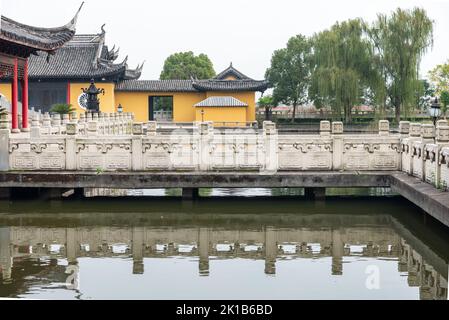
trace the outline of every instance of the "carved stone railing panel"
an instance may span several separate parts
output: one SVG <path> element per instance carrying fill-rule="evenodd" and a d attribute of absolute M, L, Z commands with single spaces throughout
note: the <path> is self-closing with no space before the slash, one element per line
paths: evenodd
<path fill-rule="evenodd" d="M 126 137 L 122 138 L 104 139 L 93 138 L 77 139 L 75 147 L 77 170 L 84 170 L 89 171 L 93 170 L 110 171 L 129 171 L 132 169 L 131 160 L 131 151 L 132 143 L 130 137 Z"/>
<path fill-rule="evenodd" d="M 438 157 L 438 145 L 436 144 L 427 144 L 424 148 L 424 180 L 429 183 L 436 186 L 437 185 Z"/>
<path fill-rule="evenodd" d="M 440 154 L 439 165 L 441 172 L 440 178 L 439 185 L 442 189 L 449 190 L 449 147 L 445 147 L 441 149 Z"/>
<path fill-rule="evenodd" d="M 279 170 L 332 170 L 332 161 L 333 143 L 331 137 L 309 136 L 299 136 L 288 135 L 288 136 L 279 136 L 278 147 Z"/>
<path fill-rule="evenodd" d="M 26 171 L 35 170 L 65 170 L 65 149 L 66 147 L 64 138 L 54 137 L 46 137 L 45 139 L 17 138 L 11 138 L 9 141 L 9 158 L 11 170 L 22 170 Z"/>
<path fill-rule="evenodd" d="M 363 137 L 357 136 L 358 137 L 346 136 L 343 139 L 343 162 L 345 170 L 374 170 L 379 171 L 400 170 L 401 152 L 400 136 L 381 136 L 367 135 Z"/>

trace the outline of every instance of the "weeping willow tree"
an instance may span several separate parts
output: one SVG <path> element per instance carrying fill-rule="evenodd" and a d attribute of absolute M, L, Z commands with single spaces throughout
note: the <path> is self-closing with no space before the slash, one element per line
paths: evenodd
<path fill-rule="evenodd" d="M 376 21 L 369 27 L 366 30 L 373 44 L 378 73 L 383 80 L 376 85 L 377 99 L 384 105 L 389 104 L 394 107 L 396 121 L 399 122 L 402 115 L 407 115 L 415 102 L 416 92 L 420 88 L 419 75 L 419 68 L 422 56 L 433 43 L 433 21 L 427 17 L 425 10 L 418 8 L 411 10 L 404 10 L 399 8 L 389 16 L 383 14 L 379 14 Z"/>
<path fill-rule="evenodd" d="M 309 94 L 317 107 L 326 106 L 330 106 L 334 112 L 340 114 L 344 113 L 345 119 L 348 123 L 352 121 L 352 110 L 354 106 L 363 101 L 364 94 L 376 75 L 372 68 L 370 59 L 372 50 L 370 42 L 364 36 L 364 26 L 362 20 L 358 19 L 345 21 L 341 23 L 337 23 L 328 30 L 316 34 L 313 39 L 313 45 L 314 53 L 313 57 L 314 65 L 314 70 L 312 76 L 312 82 Z"/>

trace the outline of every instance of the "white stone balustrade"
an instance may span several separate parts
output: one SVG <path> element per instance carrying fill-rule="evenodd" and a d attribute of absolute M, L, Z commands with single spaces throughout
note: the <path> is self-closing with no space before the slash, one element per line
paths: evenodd
<path fill-rule="evenodd" d="M 315 134 L 279 134 L 274 123 L 265 121 L 261 130 L 239 128 L 216 131 L 212 122 L 193 123 L 190 127 L 175 127 L 168 133 L 159 133 L 157 122 L 151 121 L 146 123 L 134 122 L 132 114 L 85 114 L 65 116 L 43 114 L 33 114 L 30 133 L 10 133 L 8 115 L 2 115 L 0 119 L 0 131 L 1 171 L 16 170 L 32 171 L 45 170 L 122 171 L 184 171 L 188 172 L 203 171 L 207 172 L 222 171 L 251 171 L 270 174 L 280 171 L 404 171 L 440 188 L 446 188 L 449 184 L 449 127 L 447 122 L 439 121 L 436 128 L 432 125 L 401 122 L 398 135 L 390 133 L 388 121 L 379 121 L 379 134 L 346 134 L 342 122 L 321 121 L 320 131 Z"/>

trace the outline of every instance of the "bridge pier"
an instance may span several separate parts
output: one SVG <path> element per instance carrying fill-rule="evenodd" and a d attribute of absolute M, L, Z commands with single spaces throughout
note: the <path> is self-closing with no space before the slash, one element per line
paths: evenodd
<path fill-rule="evenodd" d="M 11 195 L 11 189 L 9 188 L 0 188 L 0 200 L 6 200 L 10 199 Z"/>
<path fill-rule="evenodd" d="M 39 193 L 40 198 L 44 200 L 59 200 L 63 198 L 63 193 L 67 192 L 68 191 L 67 189 L 59 188 L 40 188 Z"/>
<path fill-rule="evenodd" d="M 198 198 L 199 198 L 199 188 L 182 188 L 182 198 L 186 200 L 194 200 Z"/>
<path fill-rule="evenodd" d="M 304 195 L 305 193 L 305 198 L 309 200 L 325 200 L 326 190 L 326 188 L 319 187 L 316 187 L 312 188 L 305 188 Z"/>

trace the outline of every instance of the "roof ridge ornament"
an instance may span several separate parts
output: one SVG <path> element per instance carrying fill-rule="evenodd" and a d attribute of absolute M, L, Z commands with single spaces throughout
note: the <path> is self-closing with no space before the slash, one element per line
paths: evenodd
<path fill-rule="evenodd" d="M 74 32 L 76 31 L 76 26 L 79 15 L 80 12 L 84 5 L 84 1 L 83 1 L 80 6 L 75 15 L 69 23 L 65 25 L 66 28 Z"/>

